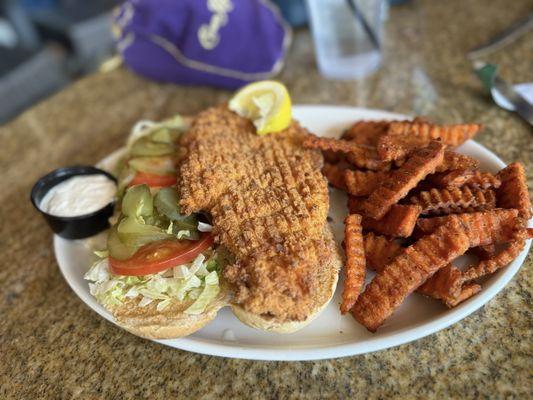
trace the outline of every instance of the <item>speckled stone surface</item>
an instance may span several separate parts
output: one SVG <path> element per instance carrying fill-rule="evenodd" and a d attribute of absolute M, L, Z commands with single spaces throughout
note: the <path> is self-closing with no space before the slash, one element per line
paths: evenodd
<path fill-rule="evenodd" d="M 56 265 L 51 244 L 51 234 L 28 200 L 30 188 L 37 177 L 56 167 L 77 163 L 94 163 L 122 144 L 132 123 L 141 118 L 157 119 L 176 113 L 193 113 L 228 98 L 230 93 L 207 88 L 181 88 L 146 82 L 123 69 L 88 77 L 22 115 L 19 119 L 0 129 L 0 167 L 3 172 L 0 208 L 0 399 L 8 399 L 193 398 L 393 398 L 533 398 L 532 300 L 533 262 L 530 256 L 512 282 L 483 308 L 448 329 L 412 343 L 376 353 L 342 359 L 312 362 L 256 362 L 204 356 L 171 349 L 136 337 L 108 323 L 86 307 L 67 286 Z M 478 140 L 508 162 L 518 159 L 526 164 L 530 187 L 533 187 L 533 131 L 517 117 L 492 105 L 472 73 L 464 54 L 470 48 L 483 42 L 533 9 L 531 0 L 473 0 L 413 1 L 390 11 L 383 68 L 377 74 L 358 82 L 335 82 L 322 79 L 315 67 L 312 43 L 306 31 L 296 33 L 286 68 L 280 77 L 288 86 L 296 103 L 324 103 L 371 107 L 412 114 L 425 114 L 439 121 L 479 121 L 488 127 Z M 500 64 L 502 75 L 514 82 L 532 82 L 533 32 L 487 58 Z"/>

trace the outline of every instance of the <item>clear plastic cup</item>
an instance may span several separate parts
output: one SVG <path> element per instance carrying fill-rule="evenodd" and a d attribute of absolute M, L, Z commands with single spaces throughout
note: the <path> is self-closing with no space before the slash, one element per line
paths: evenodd
<path fill-rule="evenodd" d="M 356 79 L 364 77 L 378 69 L 381 62 L 381 47 L 382 27 L 388 4 L 386 0 L 307 0 L 307 2 L 315 48 L 317 63 L 322 74 L 328 78 L 337 79 Z"/>

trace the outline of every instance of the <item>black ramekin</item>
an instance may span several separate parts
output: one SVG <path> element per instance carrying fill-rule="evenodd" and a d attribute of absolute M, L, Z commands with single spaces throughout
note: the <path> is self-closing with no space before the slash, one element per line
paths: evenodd
<path fill-rule="evenodd" d="M 42 177 L 36 182 L 31 191 L 31 201 L 33 205 L 43 216 L 53 232 L 64 238 L 71 239 L 80 239 L 92 236 L 106 229 L 109 225 L 108 219 L 113 215 L 115 199 L 101 209 L 85 215 L 70 217 L 55 216 L 45 212 L 40 208 L 40 204 L 43 198 L 50 189 L 65 180 L 74 176 L 101 174 L 107 177 L 117 183 L 117 179 L 109 173 L 103 170 L 90 166 L 71 166 L 57 169 Z"/>

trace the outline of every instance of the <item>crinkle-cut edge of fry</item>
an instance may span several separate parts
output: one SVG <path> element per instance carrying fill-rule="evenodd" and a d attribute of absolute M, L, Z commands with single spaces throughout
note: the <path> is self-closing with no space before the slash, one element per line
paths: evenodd
<path fill-rule="evenodd" d="M 345 314 L 352 308 L 361 292 L 364 284 L 366 269 L 365 253 L 364 246 L 361 223 L 362 217 L 358 214 L 350 214 L 345 219 L 345 238 L 344 242 L 346 257 L 346 262 L 344 271 L 345 275 L 344 285 L 342 294 L 341 313 Z"/>
<path fill-rule="evenodd" d="M 449 146 L 456 147 L 463 143 L 467 140 L 472 138 L 484 127 L 480 124 L 471 123 L 465 124 L 442 125 L 424 122 L 409 121 L 407 122 L 392 122 L 389 126 L 387 135 L 397 135 L 414 136 L 424 139 L 428 141 L 432 140 L 439 139 L 445 144 Z"/>
<path fill-rule="evenodd" d="M 411 189 L 412 189 L 429 174 L 434 172 L 436 167 L 442 162 L 444 153 L 444 144 L 434 141 L 427 146 L 412 153 L 404 165 L 397 170 L 392 172 L 387 180 L 383 181 L 369 197 L 364 202 L 362 206 L 366 216 L 376 219 L 381 219 L 390 209 L 393 205 L 406 196 Z"/>
<path fill-rule="evenodd" d="M 519 215 L 528 221 L 532 215 L 532 206 L 527 184 L 524 166 L 519 162 L 515 162 L 510 164 L 495 175 L 502 181 L 497 193 L 498 200 L 497 205 L 505 208 L 515 208 L 519 210 Z M 508 191 L 512 190 L 515 192 L 509 195 Z"/>
<path fill-rule="evenodd" d="M 493 209 L 496 204 L 496 195 L 492 189 L 471 188 L 468 186 L 462 186 L 443 189 L 438 189 L 434 188 L 427 191 L 423 191 L 411 197 L 409 201 L 422 207 L 422 214 L 427 215 L 445 215 L 458 212 L 477 211 L 483 211 Z"/>

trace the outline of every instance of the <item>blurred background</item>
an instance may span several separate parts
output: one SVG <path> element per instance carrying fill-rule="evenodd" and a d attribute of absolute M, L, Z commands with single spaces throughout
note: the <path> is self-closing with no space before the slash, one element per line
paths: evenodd
<path fill-rule="evenodd" d="M 28 107 L 62 88 L 70 82 L 96 69 L 102 62 L 115 52 L 110 28 L 111 24 L 111 11 L 120 1 L 112 0 L 0 0 L 0 97 L 5 100 L 0 101 L 0 124 L 9 120 Z"/>
<path fill-rule="evenodd" d="M 125 2 L 118 0 L 0 0 L 0 112 L 0 125 L 11 120 L 26 109 L 78 79 L 99 69 L 112 69 L 121 63 L 116 51 L 129 37 L 121 38 L 116 46 L 112 32 L 120 18 L 129 16 L 117 17 L 118 7 Z M 292 27 L 293 33 L 286 36 L 307 41 L 301 33 L 309 28 L 317 69 L 325 80 L 361 80 L 381 68 L 381 82 L 385 82 L 382 89 L 386 91 L 390 80 L 388 70 L 394 71 L 394 82 L 410 81 L 404 92 L 425 88 L 416 99 L 436 97 L 424 68 L 426 61 L 420 55 L 425 48 L 419 33 L 426 23 L 417 6 L 417 0 L 274 0 L 287 24 Z M 216 16 L 209 21 L 210 28 L 220 29 L 225 25 L 224 8 L 230 10 L 234 6 L 231 0 L 207 0 L 201 5 Z M 396 25 L 401 30 L 389 32 L 385 29 L 392 7 L 399 9 L 395 14 L 406 22 Z M 453 19 L 442 25 L 448 30 L 438 33 L 446 36 L 446 42 L 461 40 L 452 32 L 458 28 Z M 158 4 L 169 4 L 167 0 L 154 1 L 144 0 L 138 3 L 150 4 L 151 9 L 139 14 L 150 17 L 158 13 Z M 479 2 L 464 1 L 465 7 L 479 10 L 480 14 L 472 15 L 472 24 L 481 25 Z M 492 35 L 498 33 L 484 23 L 479 35 L 487 36 L 483 31 L 488 29 Z M 523 29 L 531 29 L 533 19 L 529 13 L 529 21 Z M 432 9 L 447 7 L 435 0 Z M 200 84 L 218 86 L 199 77 Z M 129 67 L 135 71 L 137 60 L 131 60 Z M 309 46 L 300 46 L 291 53 L 298 53 Z M 521 62 L 533 61 L 530 53 Z M 475 34 L 464 41 L 474 43 Z M 402 71 L 409 71 L 409 77 L 401 76 Z M 296 55 L 292 54 L 286 62 L 290 63 Z M 509 14 L 509 10 L 501 9 L 501 14 Z M 418 112 L 428 112 L 422 109 L 412 106 Z M 165 15 L 156 17 L 164 23 Z M 166 72 L 156 71 L 151 75 L 164 74 Z M 140 75 L 150 76 L 152 70 Z M 189 13 L 181 21 L 188 21 Z M 461 49 L 466 60 L 465 49 Z M 387 109 L 391 104 L 383 104 Z M 198 80 L 189 83 L 198 84 Z"/>
<path fill-rule="evenodd" d="M 0 124 L 4 124 L 32 105 L 56 92 L 75 80 L 100 68 L 105 61 L 111 59 L 116 52 L 111 28 L 114 8 L 123 2 L 119 0 L 0 0 L 0 98 L 9 100 L 0 102 Z M 309 14 L 313 13 L 319 24 L 327 24 L 329 20 L 320 20 L 318 11 L 320 0 L 308 1 L 308 8 L 303 0 L 275 0 L 285 20 L 295 29 L 304 29 L 308 26 Z M 366 0 L 363 12 L 372 13 L 372 29 L 380 27 L 375 25 L 376 17 L 380 19 L 386 16 L 387 1 Z M 390 4 L 403 3 L 406 0 L 390 0 Z M 376 9 L 380 16 L 375 15 Z M 378 6 L 368 6 L 373 3 Z"/>

